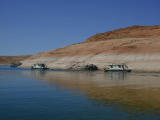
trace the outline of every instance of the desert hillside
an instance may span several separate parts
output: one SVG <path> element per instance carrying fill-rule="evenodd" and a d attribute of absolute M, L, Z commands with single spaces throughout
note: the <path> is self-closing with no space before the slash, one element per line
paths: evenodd
<path fill-rule="evenodd" d="M 0 64 L 9 64 L 21 61 L 31 56 L 29 55 L 25 56 L 0 56 Z"/>
<path fill-rule="evenodd" d="M 77 69 L 77 67 L 80 68 L 85 65 L 88 64 L 93 64 L 97 65 L 100 69 L 102 69 L 107 65 L 113 63 L 125 63 L 130 67 L 131 67 L 135 70 L 137 70 L 150 71 L 151 69 L 155 71 L 160 71 L 160 65 L 159 67 L 160 61 L 160 26 L 158 25 L 156 26 L 133 26 L 116 30 L 103 33 L 97 34 L 88 38 L 85 42 L 77 44 L 70 45 L 65 47 L 54 50 L 51 50 L 46 52 L 40 53 L 36 55 L 31 57 L 24 61 L 23 66 L 32 66 L 30 65 L 34 63 L 41 62 L 46 63 L 49 67 L 54 68 L 66 69 L 73 68 Z"/>
<path fill-rule="evenodd" d="M 98 34 L 95 35 L 89 38 L 88 38 L 87 42 L 98 41 L 108 40 L 111 39 L 115 39 L 130 38 L 142 38 L 155 37 L 160 36 L 160 26 L 158 25 L 154 26 L 133 26 L 125 28 L 118 29 L 113 31 L 106 32 Z"/>
<path fill-rule="evenodd" d="M 65 56 L 74 56 L 81 55 L 79 56 L 88 55 L 94 55 L 108 53 L 124 54 L 129 53 L 136 53 L 140 54 L 147 53 L 160 53 L 160 48 L 159 50 L 160 44 L 160 26 L 131 26 L 133 27 L 129 27 L 125 28 L 98 34 L 95 35 L 90 37 L 86 40 L 86 42 L 81 43 L 68 46 L 54 50 L 53 50 L 38 54 L 32 57 L 33 58 L 40 57 Z"/>

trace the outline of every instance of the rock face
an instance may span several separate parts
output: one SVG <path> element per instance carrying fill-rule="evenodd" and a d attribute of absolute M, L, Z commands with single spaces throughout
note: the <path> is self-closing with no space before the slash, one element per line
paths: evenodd
<path fill-rule="evenodd" d="M 68 46 L 54 50 L 53 50 L 46 52 L 40 53 L 27 59 L 23 61 L 23 63 L 22 67 L 30 67 L 32 64 L 37 63 L 43 63 L 47 64 L 47 66 L 51 68 L 62 69 L 84 69 L 86 65 L 93 64 L 99 68 L 101 70 L 103 70 L 107 65 L 112 63 L 119 64 L 125 63 L 126 64 L 133 70 L 138 71 L 153 71 L 160 72 L 160 26 L 134 26 L 132 27 L 131 27 L 120 29 L 114 31 L 98 34 L 87 39 L 86 42 L 81 43 Z"/>

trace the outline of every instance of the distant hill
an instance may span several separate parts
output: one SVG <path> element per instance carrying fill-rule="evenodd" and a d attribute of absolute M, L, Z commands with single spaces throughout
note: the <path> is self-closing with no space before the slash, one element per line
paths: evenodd
<path fill-rule="evenodd" d="M 26 59 L 30 57 L 32 55 L 27 55 L 25 56 L 0 56 L 0 64 L 11 64 L 12 63 L 21 61 Z"/>

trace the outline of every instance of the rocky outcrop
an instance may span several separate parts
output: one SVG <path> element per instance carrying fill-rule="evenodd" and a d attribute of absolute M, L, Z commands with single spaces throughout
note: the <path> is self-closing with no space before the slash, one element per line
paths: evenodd
<path fill-rule="evenodd" d="M 98 67 L 96 65 L 92 64 L 89 64 L 85 66 L 85 70 L 93 71 L 98 70 Z"/>

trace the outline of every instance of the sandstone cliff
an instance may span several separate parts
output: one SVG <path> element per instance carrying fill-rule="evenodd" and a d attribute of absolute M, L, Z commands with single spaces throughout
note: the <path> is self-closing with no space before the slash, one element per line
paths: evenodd
<path fill-rule="evenodd" d="M 114 63 L 125 63 L 131 68 L 136 71 L 155 71 L 159 72 L 160 70 L 160 26 L 156 25 L 158 26 L 134 26 L 107 32 L 103 33 L 97 34 L 88 38 L 85 42 L 68 46 L 54 50 L 37 54 L 37 55 L 31 57 L 24 61 L 22 67 L 30 67 L 32 64 L 37 63 L 46 63 L 50 68 L 67 69 L 80 69 L 87 64 L 93 64 L 97 65 L 99 69 L 102 69 L 109 64 Z"/>

